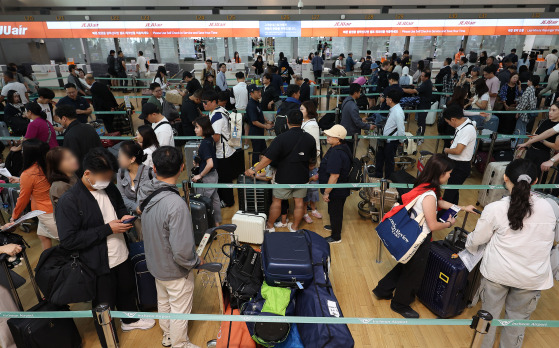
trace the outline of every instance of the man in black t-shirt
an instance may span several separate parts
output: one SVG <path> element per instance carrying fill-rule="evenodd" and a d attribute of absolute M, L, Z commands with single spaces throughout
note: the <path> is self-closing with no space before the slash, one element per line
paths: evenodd
<path fill-rule="evenodd" d="M 421 83 L 418 88 L 412 89 L 403 89 L 404 93 L 413 94 L 418 94 L 419 98 L 418 110 L 428 110 L 431 106 L 431 102 L 433 87 L 431 80 L 431 72 L 428 70 L 424 70 L 421 74 L 420 81 L 421 79 Z M 427 112 L 418 112 L 418 126 L 417 135 L 424 135 L 425 131 L 426 123 Z"/>
<path fill-rule="evenodd" d="M 126 59 L 122 51 L 118 51 L 117 64 L 117 69 L 118 77 L 121 78 L 120 83 L 121 86 L 128 87 L 128 83 L 126 69 Z M 122 92 L 125 93 L 129 93 L 128 89 L 123 89 Z"/>
<path fill-rule="evenodd" d="M 181 113 L 180 115 L 184 136 L 195 136 L 193 121 L 202 115 L 199 105 L 201 104 L 201 99 L 202 91 L 200 88 L 188 97 L 183 99 L 183 102 L 181 106 Z"/>
<path fill-rule="evenodd" d="M 271 164 L 277 169 L 275 177 L 276 184 L 305 184 L 309 182 L 309 167 L 310 163 L 315 163 L 316 159 L 316 143 L 312 135 L 303 131 L 301 127 L 303 120 L 303 113 L 299 110 L 293 110 L 288 113 L 287 118 L 289 130 L 277 136 L 270 145 L 262 159 L 256 166 L 246 170 L 245 174 L 252 177 L 258 172 Z M 270 210 L 266 229 L 271 232 L 275 232 L 274 223 L 281 213 L 281 201 L 293 198 L 295 202 L 294 216 L 293 223 L 288 223 L 288 229 L 293 232 L 299 229 L 299 225 L 305 212 L 305 209 L 303 200 L 306 195 L 307 188 L 279 188 L 273 190 L 273 200 Z"/>

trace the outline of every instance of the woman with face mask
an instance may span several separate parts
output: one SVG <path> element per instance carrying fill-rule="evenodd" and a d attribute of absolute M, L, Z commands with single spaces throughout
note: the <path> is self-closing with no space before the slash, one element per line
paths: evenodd
<path fill-rule="evenodd" d="M 37 234 L 41 242 L 43 249 L 47 249 L 51 247 L 52 243 L 51 239 L 58 239 L 58 233 L 56 224 L 54 220 L 53 209 L 49 194 L 51 186 L 46 177 L 46 155 L 49 150 L 49 145 L 37 139 L 24 140 L 22 146 L 23 164 L 21 177 L 10 177 L 10 183 L 20 183 L 20 193 L 10 221 L 14 221 L 22 216 L 25 209 L 31 200 L 31 209 L 44 211 L 46 213 L 38 216 L 39 222 L 37 230 Z"/>

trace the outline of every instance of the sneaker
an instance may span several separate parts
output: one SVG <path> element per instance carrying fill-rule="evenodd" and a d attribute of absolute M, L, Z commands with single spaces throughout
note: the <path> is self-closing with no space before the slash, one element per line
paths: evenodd
<path fill-rule="evenodd" d="M 127 332 L 133 330 L 148 330 L 154 327 L 155 325 L 155 320 L 151 319 L 144 319 L 142 318 L 135 322 L 127 324 L 122 322 L 121 323 L 121 328 L 123 332 Z"/>
<path fill-rule="evenodd" d="M 245 150 L 249 149 L 249 145 L 247 144 L 246 143 L 243 147 L 244 151 Z"/>
<path fill-rule="evenodd" d="M 275 232 L 275 228 L 274 227 L 270 228 L 266 227 L 265 230 L 265 231 L 270 232 Z"/>
<path fill-rule="evenodd" d="M 340 243 L 341 241 L 341 239 L 337 240 L 333 239 L 330 235 L 329 237 L 326 237 L 325 239 L 329 244 L 333 244 Z"/>
<path fill-rule="evenodd" d="M 171 338 L 169 334 L 163 334 L 162 342 L 162 346 L 167 347 L 171 347 L 172 343 Z"/>
<path fill-rule="evenodd" d="M 220 206 L 221 208 L 225 208 L 226 207 L 226 203 L 222 200 L 220 202 Z"/>
<path fill-rule="evenodd" d="M 332 231 L 332 229 L 331 225 L 324 225 L 324 229 L 330 231 Z"/>
<path fill-rule="evenodd" d="M 311 213 L 311 215 L 315 217 L 315 218 L 322 219 L 322 217 L 323 217 L 321 213 L 316 210 L 313 210 Z"/>
<path fill-rule="evenodd" d="M 298 231 L 292 228 L 293 224 L 294 223 L 288 223 L 288 227 L 287 225 L 289 232 L 295 232 Z"/>
<path fill-rule="evenodd" d="M 286 228 L 288 225 L 289 219 L 286 219 L 286 223 L 282 223 L 281 220 L 277 222 L 274 223 L 274 227 L 277 228 Z"/>
<path fill-rule="evenodd" d="M 305 214 L 303 218 L 304 219 L 306 223 L 310 224 L 314 222 L 313 221 L 311 217 L 307 214 Z"/>

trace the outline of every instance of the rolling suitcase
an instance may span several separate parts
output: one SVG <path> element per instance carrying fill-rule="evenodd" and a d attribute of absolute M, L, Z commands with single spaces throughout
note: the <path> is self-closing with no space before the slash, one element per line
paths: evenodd
<path fill-rule="evenodd" d="M 195 195 L 190 195 L 189 199 L 190 203 L 190 209 L 191 213 L 194 232 L 195 244 L 199 245 L 204 235 L 207 230 L 215 225 L 213 214 L 214 214 L 213 206 L 210 198 L 199 194 Z"/>
<path fill-rule="evenodd" d="M 302 289 L 308 287 L 313 279 L 313 265 L 304 229 L 297 232 L 282 232 L 266 233 L 264 237 L 264 242 L 262 246 L 262 264 L 265 280 L 269 286 L 284 287 L 290 287 Z"/>
<path fill-rule="evenodd" d="M 442 318 L 446 318 L 453 317 L 460 314 L 472 301 L 481 281 L 481 275 L 479 271 L 479 263 L 470 273 L 459 257 L 452 257 L 465 248 L 465 244 L 468 232 L 464 228 L 467 218 L 466 214 L 462 228 L 456 227 L 444 241 L 438 241 L 431 243 L 431 247 L 423 280 L 417 296 L 420 301 L 435 314 Z"/>
<path fill-rule="evenodd" d="M 500 188 L 492 189 L 483 189 L 479 190 L 478 196 L 477 205 L 485 206 L 488 204 L 501 199 L 503 196 L 508 195 L 508 191 L 503 187 L 504 181 L 503 177 L 506 167 L 510 162 L 491 162 L 487 167 L 484 174 L 482 181 L 482 185 L 490 185 L 495 186 Z"/>
<path fill-rule="evenodd" d="M 255 189 L 255 190 L 239 188 L 238 190 L 237 188 L 238 196 L 239 207 L 246 207 L 246 212 L 257 213 L 262 213 L 267 214 L 269 210 L 272 200 L 272 189 Z M 245 176 L 241 174 L 238 178 L 237 183 L 240 184 L 247 184 L 251 183 Z M 257 179 L 256 184 L 269 185 L 269 183 L 265 181 L 258 181 Z M 247 200 L 245 205 L 245 196 Z"/>
<path fill-rule="evenodd" d="M 129 252 L 129 258 L 133 267 L 135 275 L 137 295 L 137 300 L 139 308 L 143 311 L 149 311 L 157 309 L 157 293 L 155 279 L 148 270 L 146 261 L 143 241 L 128 244 Z"/>
<path fill-rule="evenodd" d="M 264 233 L 266 226 L 267 215 L 264 213 L 254 213 L 248 212 L 247 198 L 246 195 L 248 189 L 243 191 L 244 193 L 244 210 L 240 210 L 235 213 L 232 219 L 232 224 L 238 225 L 234 233 L 237 237 L 239 242 L 255 244 L 262 244 L 264 240 Z M 255 199 L 254 204 L 254 211 L 258 211 L 257 202 Z M 257 196 L 256 188 L 253 189 L 254 196 Z M 252 182 L 256 183 L 256 178 L 254 178 Z"/>
<path fill-rule="evenodd" d="M 18 348 L 57 348 L 61 347 L 76 348 L 82 347 L 82 339 L 72 318 L 48 318 L 40 319 L 18 318 L 12 318 L 7 321 L 9 329 Z M 29 276 L 39 303 L 31 308 L 26 312 L 65 311 L 69 311 L 69 306 L 57 306 L 47 301 L 42 298 L 31 268 L 29 262 L 28 258 L 24 250 L 22 254 L 24 262 L 29 273 Z M 11 276 L 5 259 L 0 259 L 9 282 L 12 294 L 20 311 L 23 311 L 23 307 Z"/>

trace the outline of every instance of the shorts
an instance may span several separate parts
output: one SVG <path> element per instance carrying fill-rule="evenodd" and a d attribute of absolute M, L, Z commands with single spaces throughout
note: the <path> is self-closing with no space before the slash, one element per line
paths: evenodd
<path fill-rule="evenodd" d="M 48 214 L 43 214 L 38 216 L 39 222 L 37 230 L 37 235 L 42 236 L 53 239 L 59 239 L 58 234 L 57 228 L 53 213 Z"/>
<path fill-rule="evenodd" d="M 273 189 L 273 196 L 278 199 L 286 200 L 292 198 L 305 198 L 307 194 L 307 189 L 305 188 L 294 189 L 282 188 L 275 188 L 277 189 Z"/>
<path fill-rule="evenodd" d="M 304 200 L 306 202 L 317 202 L 320 200 L 319 195 L 319 190 L 315 188 L 311 188 L 307 189 L 307 194 Z"/>

